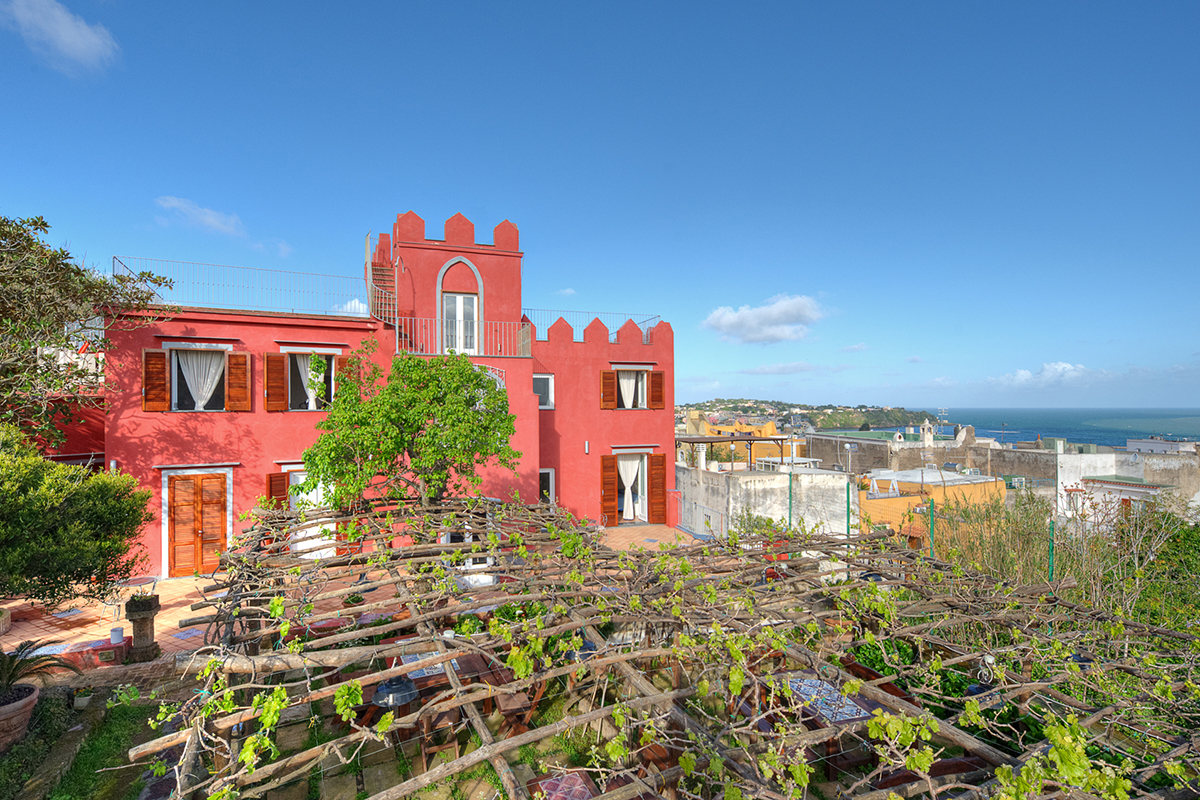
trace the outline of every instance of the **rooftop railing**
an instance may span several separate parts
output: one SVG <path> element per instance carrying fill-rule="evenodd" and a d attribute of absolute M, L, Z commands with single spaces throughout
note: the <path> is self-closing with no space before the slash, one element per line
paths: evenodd
<path fill-rule="evenodd" d="M 548 330 L 560 317 L 573 327 L 574 341 L 583 342 L 584 329 L 595 319 L 599 319 L 608 329 L 610 341 L 615 343 L 619 329 L 631 319 L 641 329 L 644 344 L 650 344 L 651 329 L 662 319 L 660 315 L 618 313 L 614 312 L 599 312 L 567 311 L 524 308 L 522 312 L 536 328 L 538 340 L 545 341 L 548 337 Z"/>
<path fill-rule="evenodd" d="M 368 317 L 365 286 L 362 277 L 352 277 L 136 257 L 113 256 L 113 274 L 135 274 L 146 271 L 172 280 L 172 288 L 159 288 L 156 302 L 176 306 L 285 313 L 318 316 Z"/>

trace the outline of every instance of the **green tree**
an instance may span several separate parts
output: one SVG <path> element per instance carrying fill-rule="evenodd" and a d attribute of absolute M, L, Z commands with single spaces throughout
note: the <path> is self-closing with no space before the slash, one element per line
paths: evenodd
<path fill-rule="evenodd" d="M 16 427 L 0 425 L 0 597 L 23 596 L 52 605 L 74 598 L 105 599 L 115 584 L 127 580 L 144 567 L 145 556 L 136 545 L 142 526 L 155 518 L 146 508 L 151 492 L 137 489 L 135 478 L 117 473 L 93 473 L 83 466 L 60 464 L 46 460 Z"/>
<path fill-rule="evenodd" d="M 8 219 L 0 216 L 0 369 L 0 424 L 13 424 L 47 442 L 62 441 L 62 427 L 71 422 L 78 407 L 102 405 L 106 389 L 102 376 L 103 354 L 106 347 L 104 316 L 108 309 L 144 310 L 155 297 L 155 289 L 170 283 L 149 273 L 105 276 L 76 262 L 65 248 L 51 248 L 42 239 L 50 227 L 41 217 Z"/>
<path fill-rule="evenodd" d="M 394 499 L 417 499 L 424 504 L 435 504 L 449 493 L 460 493 L 481 483 L 476 470 L 491 463 L 513 470 L 522 456 L 508 444 L 514 432 L 514 417 L 509 411 L 506 389 L 462 354 L 424 358 L 404 353 L 395 357 L 385 381 L 380 367 L 368 358 L 376 345 L 372 342 L 349 358 L 349 369 L 337 376 L 338 386 L 326 418 L 315 426 L 324 433 L 303 455 L 308 477 L 298 490 L 308 492 L 322 486 L 333 505 L 345 508 L 370 493 Z"/>

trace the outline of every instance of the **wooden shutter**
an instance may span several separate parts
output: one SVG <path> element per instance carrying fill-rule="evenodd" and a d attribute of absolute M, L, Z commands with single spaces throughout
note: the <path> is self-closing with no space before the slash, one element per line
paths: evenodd
<path fill-rule="evenodd" d="M 659 371 L 652 371 L 648 373 L 648 407 L 651 409 L 662 409 L 665 407 L 664 400 L 664 373 Z"/>
<path fill-rule="evenodd" d="M 249 353 L 230 353 L 226 352 L 225 381 L 225 410 L 230 411 L 251 411 L 251 390 L 250 367 L 251 359 Z"/>
<path fill-rule="evenodd" d="M 289 474 L 285 472 L 267 473 L 265 485 L 265 497 L 278 503 L 280 507 L 286 508 L 288 504 Z"/>
<path fill-rule="evenodd" d="M 618 494 L 619 488 L 618 479 L 617 456 L 613 455 L 601 456 L 601 506 L 602 524 L 609 525 L 616 525 L 618 521 Z"/>
<path fill-rule="evenodd" d="M 142 353 L 142 402 L 143 412 L 161 412 L 170 410 L 170 391 L 169 358 L 166 350 L 144 349 Z"/>
<path fill-rule="evenodd" d="M 286 411 L 288 407 L 288 355 L 279 353 L 266 353 L 264 357 L 264 407 L 266 411 Z"/>
<path fill-rule="evenodd" d="M 341 376 L 349 369 L 349 357 L 345 356 L 335 356 L 334 361 L 334 395 L 336 397 L 337 387 L 341 380 Z"/>
<path fill-rule="evenodd" d="M 648 458 L 649 465 L 648 478 L 648 522 L 652 524 L 666 524 L 666 454 L 650 454 Z"/>
<path fill-rule="evenodd" d="M 613 409 L 617 408 L 618 384 L 616 371 L 612 370 L 605 370 L 600 373 L 601 381 L 601 401 L 600 405 L 602 409 Z"/>

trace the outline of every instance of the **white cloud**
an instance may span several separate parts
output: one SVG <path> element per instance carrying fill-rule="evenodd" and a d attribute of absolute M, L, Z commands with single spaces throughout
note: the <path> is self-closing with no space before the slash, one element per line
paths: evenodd
<path fill-rule="evenodd" d="M 289 244 L 282 240 L 277 241 L 278 254 L 281 258 L 285 258 L 292 253 L 294 249 Z"/>
<path fill-rule="evenodd" d="M 88 23 L 55 0 L 12 0 L 0 9 L 0 14 L 9 25 L 17 29 L 30 49 L 56 69 L 69 74 L 80 68 L 96 71 L 101 70 L 118 57 L 120 48 L 113 36 L 103 25 Z"/>
<path fill-rule="evenodd" d="M 161 196 L 154 201 L 162 208 L 174 211 L 186 224 L 202 228 L 218 233 L 237 236 L 245 236 L 245 230 L 237 214 L 227 214 L 200 206 L 191 200 L 170 196 Z"/>
<path fill-rule="evenodd" d="M 333 307 L 333 311 L 340 314 L 359 316 L 365 316 L 370 312 L 367 304 L 359 298 L 353 298 L 345 303 Z"/>
<path fill-rule="evenodd" d="M 807 333 L 809 325 L 823 317 L 824 312 L 812 297 L 781 294 L 769 298 L 764 305 L 756 307 L 742 306 L 736 310 L 730 307 L 718 307 L 704 320 L 703 325 L 719 332 L 727 339 L 733 339 L 744 343 L 794 341 L 803 338 Z"/>
<path fill-rule="evenodd" d="M 1097 371 L 1089 370 L 1080 364 L 1071 364 L 1067 362 L 1051 362 L 1043 364 L 1036 373 L 1023 368 L 998 378 L 989 378 L 987 382 L 1008 387 L 1018 387 L 1039 388 L 1058 387 L 1079 382 L 1095 375 Z"/>
<path fill-rule="evenodd" d="M 841 352 L 860 352 L 869 349 L 865 343 L 859 343 L 857 344 L 848 346 L 841 348 Z"/>
<path fill-rule="evenodd" d="M 909 363 L 923 363 L 924 359 L 919 356 L 911 356 L 905 360 Z"/>
<path fill-rule="evenodd" d="M 571 296 L 576 294 L 576 291 L 572 288 L 563 288 L 565 289 L 558 290 L 555 294 L 566 296 Z"/>
<path fill-rule="evenodd" d="M 781 375 L 796 374 L 808 372 L 834 373 L 849 369 L 847 365 L 828 366 L 814 365 L 808 362 L 801 361 L 796 362 L 765 365 L 738 370 L 740 374 L 763 375 Z"/>

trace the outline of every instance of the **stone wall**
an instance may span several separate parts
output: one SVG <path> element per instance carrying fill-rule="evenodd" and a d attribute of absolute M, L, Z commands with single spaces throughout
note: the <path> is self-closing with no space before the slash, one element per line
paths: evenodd
<path fill-rule="evenodd" d="M 972 448 L 970 466 L 979 468 L 982 474 L 988 474 L 998 477 L 1006 475 L 1014 475 L 1051 480 L 1057 478 L 1057 456 L 1054 452 L 1042 449 L 1030 450 L 990 449 L 986 447 L 978 446 Z"/>

